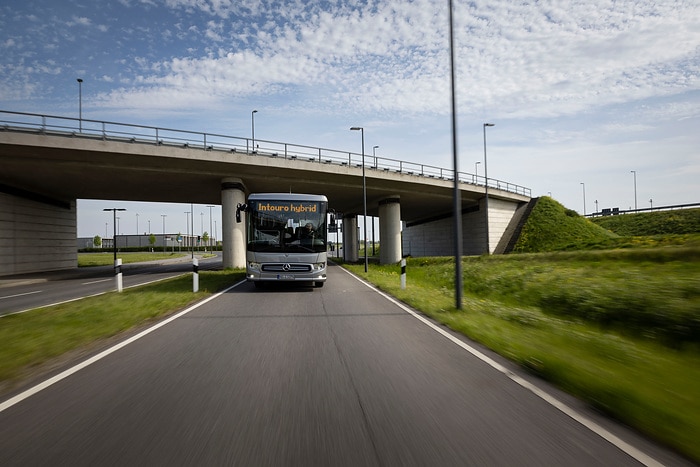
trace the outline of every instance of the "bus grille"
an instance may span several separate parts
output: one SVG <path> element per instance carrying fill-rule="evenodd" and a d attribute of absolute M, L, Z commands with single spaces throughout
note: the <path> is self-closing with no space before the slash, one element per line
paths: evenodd
<path fill-rule="evenodd" d="M 306 264 L 284 263 L 279 263 L 277 264 L 262 264 L 262 271 L 267 272 L 282 272 L 280 273 L 289 272 L 311 272 L 311 265 Z"/>

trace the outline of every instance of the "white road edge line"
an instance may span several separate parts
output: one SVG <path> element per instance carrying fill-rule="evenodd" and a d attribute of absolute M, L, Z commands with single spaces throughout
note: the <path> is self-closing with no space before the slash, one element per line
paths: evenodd
<path fill-rule="evenodd" d="M 542 399 L 549 404 L 610 443 L 642 464 L 648 466 L 660 467 L 665 465 L 615 435 L 600 425 L 559 400 L 541 388 L 519 376 L 486 355 L 436 325 L 423 316 L 417 313 L 402 303 L 346 269 L 341 267 L 341 269 L 357 280 L 414 317 L 496 370 L 500 372 L 519 385 Z"/>
<path fill-rule="evenodd" d="M 23 293 L 0 297 L 0 299 L 16 298 L 17 297 L 35 294 L 43 292 L 40 290 L 37 291 L 35 291 Z"/>
<path fill-rule="evenodd" d="M 215 294 L 164 320 L 157 323 L 153 326 L 119 343 L 68 369 L 20 393 L 4 402 L 0 403 L 0 413 L 39 392 L 85 368 L 92 364 L 130 344 L 186 314 L 242 284 L 246 282 L 243 280 Z"/>

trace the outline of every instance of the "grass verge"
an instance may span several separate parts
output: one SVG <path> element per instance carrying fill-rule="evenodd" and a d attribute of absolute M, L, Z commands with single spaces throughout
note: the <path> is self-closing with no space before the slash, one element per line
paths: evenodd
<path fill-rule="evenodd" d="M 182 253 L 151 253 L 145 252 L 143 253 L 118 253 L 117 257 L 121 259 L 123 264 L 160 260 L 165 260 L 183 257 L 189 255 Z M 82 267 L 105 266 L 114 264 L 114 253 L 78 253 L 78 266 Z"/>
<path fill-rule="evenodd" d="M 700 462 L 700 397 L 700 351 L 696 342 L 672 348 L 654 334 L 642 335 L 636 332 L 621 332 L 621 327 L 610 326 L 578 316 L 553 312 L 537 300 L 541 286 L 555 293 L 562 290 L 590 290 L 593 297 L 617 274 L 639 275 L 633 288 L 643 303 L 645 294 L 655 299 L 664 287 L 664 278 L 676 281 L 679 275 L 689 274 L 697 281 L 697 262 L 655 262 L 647 269 L 628 271 L 640 262 L 615 260 L 616 252 L 611 252 L 612 257 L 595 256 L 595 261 L 568 258 L 558 255 L 518 255 L 502 257 L 465 258 L 463 265 L 465 284 L 463 310 L 455 310 L 453 289 L 454 273 L 453 260 L 446 258 L 421 258 L 408 260 L 406 290 L 400 289 L 399 267 L 372 265 L 366 275 L 362 265 L 343 266 L 416 309 L 521 365 L 528 370 L 627 424 Z M 609 273 L 595 274 L 600 267 L 606 267 Z M 582 296 L 573 294 L 572 301 L 579 302 Z M 539 291 L 527 291 L 531 284 Z M 698 288 L 691 285 L 691 293 L 696 293 Z M 687 287 L 677 293 L 688 293 Z M 648 281 L 652 275 L 659 280 Z"/>
<path fill-rule="evenodd" d="M 201 271 L 199 281 L 199 292 L 193 294 L 191 274 L 144 286 L 126 289 L 121 293 L 114 292 L 54 306 L 40 308 L 23 313 L 0 318 L 0 372 L 0 382 L 5 389 L 9 389 L 43 365 L 71 351 L 85 347 L 184 308 L 231 285 L 245 277 L 245 272 L 240 270 Z"/>

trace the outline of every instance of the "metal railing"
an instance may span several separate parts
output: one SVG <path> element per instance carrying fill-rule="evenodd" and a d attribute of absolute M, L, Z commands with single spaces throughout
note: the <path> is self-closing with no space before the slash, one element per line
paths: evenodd
<path fill-rule="evenodd" d="M 198 149 L 206 151 L 219 151 L 269 157 L 276 157 L 308 163 L 329 164 L 353 167 L 362 167 L 363 155 L 358 153 L 287 143 L 255 139 L 255 148 L 250 138 L 132 124 L 0 110 L 0 131 L 27 132 L 54 136 L 75 137 L 144 144 L 159 145 Z M 364 168 L 375 171 L 452 181 L 454 170 L 430 165 L 364 154 Z M 488 178 L 488 187 L 530 197 L 532 191 L 526 187 L 492 178 Z M 464 172 L 458 172 L 458 182 L 478 186 L 484 186 L 486 181 L 485 177 Z"/>

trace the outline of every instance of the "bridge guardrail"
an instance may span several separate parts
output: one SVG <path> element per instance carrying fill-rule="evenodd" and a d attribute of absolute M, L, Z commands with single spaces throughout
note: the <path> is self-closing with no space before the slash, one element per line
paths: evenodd
<path fill-rule="evenodd" d="M 256 139 L 242 137 L 123 123 L 0 110 L 0 130 L 5 131 L 28 132 L 59 136 L 77 137 L 145 144 L 176 146 L 205 150 L 231 152 L 270 157 L 278 157 L 312 163 L 331 164 L 346 166 L 362 167 L 363 155 L 358 153 L 287 143 Z M 390 172 L 422 177 L 454 181 L 454 170 L 420 163 L 364 154 L 365 168 L 369 170 Z M 526 187 L 492 178 L 488 178 L 488 187 L 530 197 L 532 191 Z M 486 181 L 485 177 L 465 172 L 458 172 L 458 182 L 478 186 L 484 186 Z"/>

